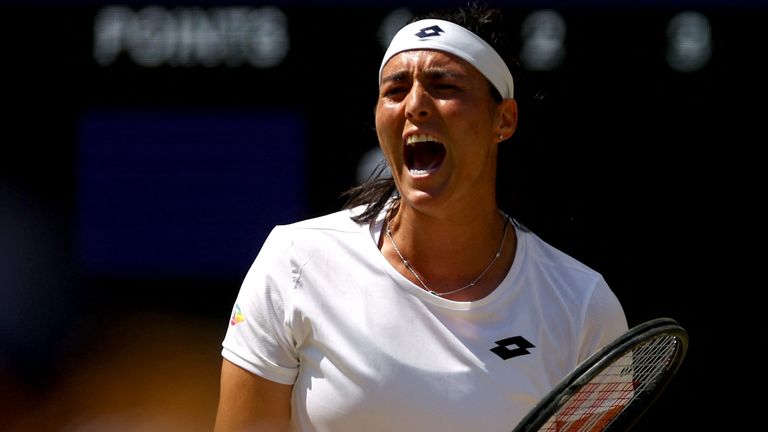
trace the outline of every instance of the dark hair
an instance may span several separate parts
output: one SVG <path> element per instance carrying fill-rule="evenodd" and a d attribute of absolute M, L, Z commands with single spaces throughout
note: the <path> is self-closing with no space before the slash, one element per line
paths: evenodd
<path fill-rule="evenodd" d="M 484 4 L 472 1 L 467 6 L 456 9 L 446 9 L 434 11 L 415 16 L 409 20 L 409 23 L 424 19 L 440 19 L 452 22 L 466 28 L 480 37 L 495 49 L 505 62 L 514 76 L 519 69 L 517 59 L 512 56 L 513 50 L 511 45 L 512 41 L 504 31 L 505 27 L 503 14 L 500 9 L 491 8 Z M 386 161 L 381 161 L 379 165 L 364 182 L 349 189 L 342 194 L 346 201 L 343 207 L 347 209 L 362 205 L 366 206 L 365 210 L 352 218 L 357 223 L 373 223 L 377 216 L 392 197 L 398 200 L 396 186 L 392 177 L 383 175 L 387 168 Z M 496 103 L 501 103 L 503 99 L 500 93 L 489 81 L 488 86 L 492 97 Z"/>

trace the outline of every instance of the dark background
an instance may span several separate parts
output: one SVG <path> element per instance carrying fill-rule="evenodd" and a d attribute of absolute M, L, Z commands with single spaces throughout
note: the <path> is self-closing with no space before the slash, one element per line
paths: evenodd
<path fill-rule="evenodd" d="M 94 19 L 106 3 L 0 3 L 0 72 L 4 82 L 0 159 L 0 429 L 14 431 L 69 430 L 209 430 L 215 410 L 220 345 L 239 284 L 271 226 L 334 211 L 342 205 L 341 192 L 355 184 L 358 160 L 377 143 L 372 125 L 378 66 L 383 50 L 376 37 L 382 19 L 402 3 L 274 2 L 286 15 L 291 48 L 284 60 L 272 67 L 203 65 L 140 67 L 125 52 L 111 65 L 98 65 L 93 56 Z M 517 217 L 546 240 L 603 273 L 624 305 L 631 326 L 662 315 L 675 318 L 690 332 L 691 348 L 678 376 L 634 430 L 685 430 L 726 414 L 733 402 L 721 381 L 711 383 L 711 370 L 732 343 L 727 318 L 747 314 L 748 303 L 735 308 L 727 298 L 752 285 L 739 280 L 760 262 L 742 250 L 745 243 L 759 249 L 747 203 L 761 200 L 760 176 L 765 69 L 766 9 L 756 2 L 640 2 L 614 6 L 609 2 L 509 2 L 499 3 L 516 29 L 530 13 L 547 7 L 556 10 L 567 22 L 565 62 L 550 71 L 525 70 L 516 80 L 522 120 L 517 135 L 509 141 L 506 185 L 518 199 Z M 706 15 L 711 27 L 712 55 L 704 66 L 688 73 L 671 69 L 664 59 L 668 20 L 684 10 Z M 158 4 L 165 8 L 262 7 L 257 3 L 177 2 Z M 407 5 L 412 12 L 461 2 L 424 2 Z M 133 2 L 127 6 L 136 12 L 150 4 Z M 714 384 L 718 397 L 705 396 Z"/>

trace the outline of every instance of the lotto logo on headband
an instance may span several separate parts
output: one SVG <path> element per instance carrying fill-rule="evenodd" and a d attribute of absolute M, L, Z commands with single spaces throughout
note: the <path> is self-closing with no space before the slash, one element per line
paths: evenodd
<path fill-rule="evenodd" d="M 440 33 L 446 32 L 436 25 L 432 25 L 434 26 L 424 28 L 414 35 L 422 39 L 429 37 L 435 36 L 440 36 Z"/>

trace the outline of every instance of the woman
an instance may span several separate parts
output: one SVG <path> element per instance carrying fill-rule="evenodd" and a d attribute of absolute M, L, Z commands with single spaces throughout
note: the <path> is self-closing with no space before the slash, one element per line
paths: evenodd
<path fill-rule="evenodd" d="M 542 241 L 499 209 L 496 200 L 496 173 L 499 146 L 514 133 L 518 119 L 513 77 L 497 51 L 478 35 L 495 34 L 495 12 L 473 7 L 448 17 L 415 20 L 397 33 L 383 59 L 379 75 L 380 91 L 375 113 L 377 135 L 392 176 L 366 183 L 351 191 L 348 209 L 325 216 L 273 229 L 242 285 L 224 342 L 220 402 L 216 425 L 217 432 L 250 430 L 353 431 L 508 431 L 563 377 L 583 359 L 628 329 L 619 301 L 599 274 Z"/>

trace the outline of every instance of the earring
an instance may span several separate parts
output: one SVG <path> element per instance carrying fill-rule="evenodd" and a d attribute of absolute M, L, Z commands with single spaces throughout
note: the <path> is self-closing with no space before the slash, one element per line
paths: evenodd
<path fill-rule="evenodd" d="M 498 137 L 499 140 L 503 140 L 504 136 L 503 134 L 499 134 Z"/>

